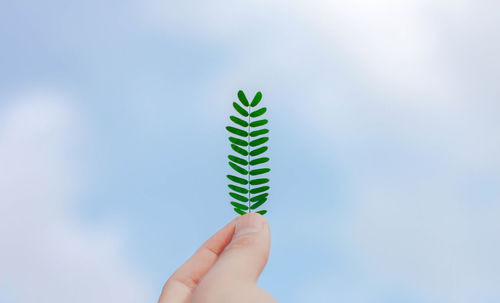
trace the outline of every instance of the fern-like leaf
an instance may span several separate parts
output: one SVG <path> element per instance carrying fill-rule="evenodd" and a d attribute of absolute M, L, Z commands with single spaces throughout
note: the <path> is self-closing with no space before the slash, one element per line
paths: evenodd
<path fill-rule="evenodd" d="M 267 186 L 263 186 L 261 187 L 255 188 L 250 190 L 250 193 L 255 194 L 261 193 L 266 191 L 271 187 Z"/>
<path fill-rule="evenodd" d="M 253 130 L 250 134 L 251 137 L 255 137 L 263 134 L 266 134 L 270 131 L 267 129 L 259 129 L 261 130 L 254 131 Z"/>
<path fill-rule="evenodd" d="M 250 127 L 257 127 L 262 126 L 268 123 L 268 120 L 265 119 L 256 121 L 250 123 Z"/>
<path fill-rule="evenodd" d="M 230 118 L 232 121 L 240 126 L 244 127 L 248 127 L 249 123 L 239 118 L 234 116 L 230 116 Z"/>
<path fill-rule="evenodd" d="M 227 175 L 227 178 L 232 181 L 236 183 L 243 184 L 241 185 L 245 185 L 249 184 L 249 181 L 245 179 L 231 175 Z"/>
<path fill-rule="evenodd" d="M 232 144 L 231 147 L 233 150 L 243 156 L 247 156 L 248 155 L 248 151 L 234 144 Z"/>
<path fill-rule="evenodd" d="M 258 109 L 260 110 L 255 111 L 250 114 L 250 117 L 254 117 L 252 118 L 258 117 L 264 114 L 267 110 L 267 108 L 263 107 L 265 108 Z"/>
<path fill-rule="evenodd" d="M 231 203 L 230 201 L 231 205 L 232 205 L 237 208 L 243 210 L 248 210 L 249 208 L 248 206 L 237 202 L 232 201 Z"/>
<path fill-rule="evenodd" d="M 233 161 L 234 162 L 245 166 L 248 165 L 248 161 L 244 159 L 240 158 L 236 156 L 230 155 L 228 155 L 229 160 Z M 258 158 L 257 160 L 259 160 Z M 255 161 L 254 159 L 253 161 Z M 253 165 L 252 163 L 251 165 Z"/>
<path fill-rule="evenodd" d="M 261 200 L 252 204 L 250 208 L 251 209 L 255 209 L 257 208 L 266 202 L 268 200 L 265 198 Z"/>
<path fill-rule="evenodd" d="M 249 104 L 248 100 L 245 95 L 243 91 L 239 90 L 241 91 L 238 91 L 238 95 L 237 93 L 238 98 L 243 105 L 247 107 L 249 106 Z"/>
<path fill-rule="evenodd" d="M 226 127 L 227 130 L 232 133 L 243 137 L 247 137 L 249 135 L 246 131 L 233 127 L 227 126 L 229 127 Z"/>
<path fill-rule="evenodd" d="M 249 142 L 249 145 L 253 147 L 255 147 L 265 143 L 269 140 L 269 137 L 263 137 L 258 139 L 257 139 Z"/>
<path fill-rule="evenodd" d="M 257 92 L 257 93 L 254 98 L 253 101 L 252 101 L 250 106 L 253 107 L 257 106 L 260 102 L 262 98 L 262 94 L 261 92 Z"/>
<path fill-rule="evenodd" d="M 242 116 L 247 117 L 249 116 L 249 112 L 241 107 L 238 103 L 234 102 L 233 101 L 233 106 Z"/>
<path fill-rule="evenodd" d="M 250 151 L 250 156 L 256 156 L 261 154 L 267 151 L 268 147 L 264 146 L 265 147 L 261 147 L 257 149 Z"/>
<path fill-rule="evenodd" d="M 249 171 L 250 175 L 254 176 L 255 175 L 260 175 L 268 172 L 271 170 L 268 168 L 263 168 L 259 169 L 251 170 L 250 173 Z"/>
<path fill-rule="evenodd" d="M 268 120 L 260 118 L 267 112 L 267 107 L 256 108 L 260 103 L 262 99 L 262 93 L 258 91 L 250 103 L 243 91 L 239 90 L 237 95 L 239 103 L 233 102 L 233 106 L 236 111 L 236 115 L 230 115 L 230 120 L 235 124 L 226 127 L 227 131 L 238 137 L 229 136 L 230 146 L 237 155 L 228 155 L 229 165 L 234 171 L 236 175 L 227 175 L 227 178 L 235 184 L 227 184 L 230 190 L 229 194 L 235 201 L 230 202 L 235 212 L 241 215 L 254 211 L 263 215 L 268 210 L 258 210 L 268 199 L 270 186 L 268 185 L 269 179 L 260 177 L 269 172 L 269 168 L 259 166 L 269 161 L 269 157 L 260 156 L 268 150 L 268 146 L 262 146 L 269 141 L 269 137 L 264 135 L 269 133 L 269 129 L 254 129 L 268 124 Z"/>
<path fill-rule="evenodd" d="M 243 193 L 241 194 L 246 194 L 250 191 L 248 189 L 244 188 L 231 184 L 229 184 L 228 187 L 236 192 Z"/>
<path fill-rule="evenodd" d="M 269 158 L 267 157 L 261 157 L 263 158 L 259 158 L 252 160 L 249 162 L 251 166 L 261 164 L 269 161 Z"/>
<path fill-rule="evenodd" d="M 251 203 L 252 202 L 256 202 L 263 199 L 263 198 L 267 198 L 268 194 L 269 193 L 263 193 L 265 194 L 258 195 L 250 198 Z"/>
<path fill-rule="evenodd" d="M 249 172 L 245 169 L 237 165 L 232 162 L 228 162 L 231 167 L 237 172 L 243 175 L 248 175 Z"/>
<path fill-rule="evenodd" d="M 254 179 L 249 181 L 250 184 L 253 185 L 259 185 L 264 184 L 270 181 L 268 180 L 270 179 L 265 178 L 261 178 L 259 179 Z"/>
<path fill-rule="evenodd" d="M 235 199 L 240 201 L 243 202 L 247 202 L 250 200 L 247 197 L 231 192 L 228 194 Z"/>
<path fill-rule="evenodd" d="M 229 137 L 229 141 L 233 143 L 234 144 L 245 147 L 248 146 L 248 142 L 241 139 L 240 139 L 233 137 Z"/>
<path fill-rule="evenodd" d="M 234 211 L 239 214 L 242 215 L 246 214 L 246 212 L 245 211 L 238 208 L 234 208 Z"/>

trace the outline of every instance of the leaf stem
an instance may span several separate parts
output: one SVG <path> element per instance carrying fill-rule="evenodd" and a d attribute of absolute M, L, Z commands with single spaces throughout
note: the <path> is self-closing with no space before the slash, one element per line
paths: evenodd
<path fill-rule="evenodd" d="M 250 130 L 250 125 L 251 115 L 250 117 L 251 111 L 251 106 L 248 106 L 248 113 L 249 111 L 248 120 L 248 135 L 247 139 L 248 143 L 248 164 L 247 169 L 248 167 L 248 172 L 250 172 Z M 250 202 L 251 195 L 250 191 L 251 187 L 250 182 L 250 173 L 248 173 L 248 212 L 251 213 L 251 200 Z"/>

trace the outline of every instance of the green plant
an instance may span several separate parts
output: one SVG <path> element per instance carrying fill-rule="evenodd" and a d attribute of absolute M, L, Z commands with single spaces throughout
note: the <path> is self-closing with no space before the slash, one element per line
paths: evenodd
<path fill-rule="evenodd" d="M 254 211 L 263 215 L 268 211 L 266 210 L 256 210 L 267 201 L 269 187 L 267 184 L 270 180 L 262 176 L 271 170 L 268 168 L 258 167 L 269 161 L 268 157 L 261 156 L 268 150 L 268 146 L 263 146 L 270 138 L 266 136 L 262 136 L 269 133 L 269 129 L 260 128 L 269 122 L 261 117 L 267 110 L 266 106 L 252 111 L 260 102 L 262 98 L 262 93 L 258 92 L 250 103 L 241 89 L 237 95 L 241 105 L 233 101 L 233 107 L 241 117 L 234 116 L 230 115 L 230 119 L 237 127 L 231 126 L 225 127 L 229 132 L 237 137 L 230 136 L 231 147 L 238 155 L 228 155 L 229 160 L 229 165 L 238 175 L 227 175 L 228 179 L 236 184 L 228 184 L 230 190 L 229 195 L 237 201 L 230 202 L 233 207 L 235 212 L 241 215 Z M 254 118 L 260 118 L 254 121 Z"/>

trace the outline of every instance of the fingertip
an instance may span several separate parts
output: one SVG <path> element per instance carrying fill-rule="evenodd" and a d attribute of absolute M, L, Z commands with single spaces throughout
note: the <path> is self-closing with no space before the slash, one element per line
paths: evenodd
<path fill-rule="evenodd" d="M 255 213 L 249 213 L 239 217 L 236 223 L 235 231 L 233 237 L 233 239 L 237 238 L 245 234 L 252 232 L 259 232 L 268 229 L 268 223 L 266 219 L 261 214 Z"/>
<path fill-rule="evenodd" d="M 239 217 L 236 223 L 235 230 L 231 241 L 222 253 L 214 266 L 207 275 L 205 281 L 218 281 L 223 283 L 229 279 L 247 279 L 253 281 L 257 280 L 267 262 L 270 249 L 270 234 L 267 220 L 261 215 L 257 213 L 250 213 Z"/>

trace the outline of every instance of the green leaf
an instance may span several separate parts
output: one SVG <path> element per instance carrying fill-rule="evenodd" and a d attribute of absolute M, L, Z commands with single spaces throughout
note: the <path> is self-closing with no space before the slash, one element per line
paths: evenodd
<path fill-rule="evenodd" d="M 254 147 L 265 143 L 269 140 L 269 137 L 261 137 L 261 138 L 254 140 L 249 143 L 250 145 L 250 146 Z"/>
<path fill-rule="evenodd" d="M 255 179 L 250 181 L 250 184 L 253 185 L 257 185 L 264 184 L 270 181 L 268 180 L 270 179 L 265 178 L 261 178 L 259 179 Z"/>
<path fill-rule="evenodd" d="M 249 193 L 248 192 L 248 189 L 237 186 L 230 184 L 229 183 L 228 187 L 233 190 L 240 193 L 245 194 Z"/>
<path fill-rule="evenodd" d="M 266 193 L 256 196 L 250 198 L 251 203 L 252 202 L 256 202 L 264 198 L 268 198 L 266 197 L 270 194 L 267 193 Z M 248 200 L 247 198 L 247 201 L 243 201 L 243 202 L 247 202 Z"/>
<path fill-rule="evenodd" d="M 234 144 L 232 144 L 231 147 L 234 151 L 242 155 L 242 156 L 246 156 L 248 155 L 248 151 Z"/>
<path fill-rule="evenodd" d="M 238 104 L 239 103 L 233 102 L 233 106 L 242 116 L 247 117 L 249 116 L 249 113 Z"/>
<path fill-rule="evenodd" d="M 239 118 L 234 116 L 230 116 L 230 119 L 235 123 L 243 127 L 248 127 L 249 123 Z"/>
<path fill-rule="evenodd" d="M 228 162 L 231 167 L 236 171 L 243 175 L 248 175 L 248 171 L 245 169 L 237 165 L 232 162 Z"/>
<path fill-rule="evenodd" d="M 258 117 L 264 114 L 267 110 L 267 109 L 268 108 L 264 107 L 260 109 L 250 113 L 250 117 Z"/>
<path fill-rule="evenodd" d="M 240 209 L 236 208 L 234 208 L 234 211 L 239 214 L 241 215 L 245 215 L 246 213 L 246 212 Z"/>
<path fill-rule="evenodd" d="M 239 90 L 237 94 L 238 98 L 243 105 L 245 106 L 249 106 L 249 103 L 243 91 L 241 90 Z"/>
<path fill-rule="evenodd" d="M 267 201 L 267 198 L 265 198 L 263 199 L 258 201 L 253 204 L 252 204 L 250 208 L 252 209 L 256 209 L 257 208 L 263 204 Z"/>
<path fill-rule="evenodd" d="M 261 154 L 265 152 L 266 150 L 267 152 L 268 147 L 266 146 L 262 147 L 261 147 L 250 152 L 251 157 L 252 156 L 256 156 Z"/>
<path fill-rule="evenodd" d="M 259 104 L 262 98 L 262 94 L 259 90 L 259 92 L 257 92 L 252 101 L 250 105 L 252 107 L 254 107 Z"/>
<path fill-rule="evenodd" d="M 230 160 L 234 162 L 245 166 L 249 164 L 248 163 L 247 160 L 245 160 L 241 158 L 231 155 L 228 155 L 228 157 Z"/>
<path fill-rule="evenodd" d="M 260 169 L 251 170 L 250 173 L 249 171 L 250 175 L 260 175 L 268 172 L 271 170 L 268 168 L 262 168 Z M 248 173 L 245 169 L 244 171 Z"/>
<path fill-rule="evenodd" d="M 262 99 L 262 94 L 260 91 L 256 93 L 252 100 L 248 99 L 243 91 L 239 89 L 237 96 L 239 101 L 232 102 L 234 108 L 239 114 L 230 115 L 231 125 L 226 127 L 227 131 L 231 134 L 228 137 L 232 150 L 237 153 L 233 155 L 228 155 L 229 165 L 236 173 L 227 177 L 232 183 L 228 184 L 229 194 L 232 198 L 230 204 L 234 207 L 234 211 L 239 215 L 243 215 L 255 209 L 257 213 L 263 215 L 267 213 L 267 210 L 256 210 L 268 200 L 270 187 L 268 178 L 257 178 L 250 181 L 250 176 L 256 176 L 270 172 L 270 168 L 259 168 L 262 164 L 267 163 L 270 159 L 264 156 L 258 156 L 268 151 L 268 146 L 265 146 L 269 140 L 269 136 L 265 136 L 270 132 L 264 126 L 268 124 L 268 120 L 260 118 L 267 112 L 267 108 L 258 106 Z M 248 180 L 241 177 L 248 176 Z M 258 120 L 252 122 L 249 120 Z"/>
<path fill-rule="evenodd" d="M 230 202 L 230 204 L 239 209 L 243 210 L 247 210 L 250 208 L 246 205 L 245 205 L 235 202 Z"/>
<path fill-rule="evenodd" d="M 248 198 L 244 196 L 231 192 L 228 194 L 235 199 L 242 202 L 248 202 Z"/>
<path fill-rule="evenodd" d="M 230 180 L 237 183 L 244 185 L 248 184 L 248 180 L 231 175 L 227 175 L 226 177 Z M 259 180 L 258 178 L 257 180 Z"/>
<path fill-rule="evenodd" d="M 248 146 L 248 142 L 237 138 L 231 137 L 229 137 L 229 141 L 237 145 L 244 146 Z"/>
<path fill-rule="evenodd" d="M 256 194 L 267 191 L 270 187 L 268 186 L 263 186 L 261 187 L 255 188 L 250 190 L 251 195 L 252 194 Z"/>
<path fill-rule="evenodd" d="M 267 129 L 259 129 L 261 130 L 254 131 L 253 130 L 250 134 L 251 137 L 255 137 L 260 135 L 268 133 L 270 131 Z"/>
<path fill-rule="evenodd" d="M 248 132 L 245 131 L 234 127 L 229 126 L 225 128 L 227 129 L 227 130 L 232 133 L 243 137 L 247 137 L 248 136 Z"/>
<path fill-rule="evenodd" d="M 267 157 L 261 157 L 263 158 L 258 158 L 250 161 L 249 164 L 252 165 L 256 165 L 264 163 L 269 161 L 269 158 Z M 244 165 L 246 165 L 245 163 Z"/>
<path fill-rule="evenodd" d="M 250 123 L 250 126 L 253 127 L 257 127 L 262 126 L 268 123 L 268 120 L 264 119 L 262 120 L 258 120 Z"/>

